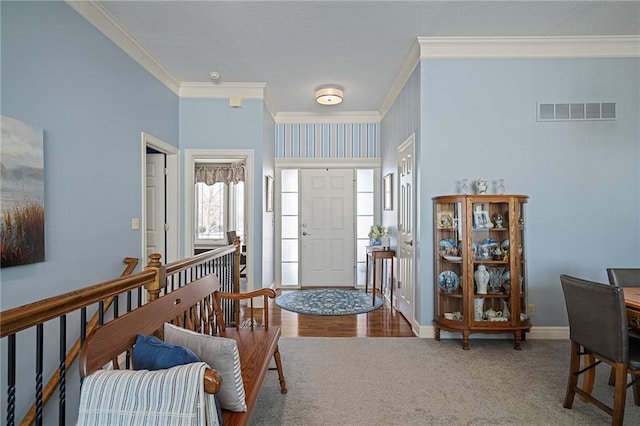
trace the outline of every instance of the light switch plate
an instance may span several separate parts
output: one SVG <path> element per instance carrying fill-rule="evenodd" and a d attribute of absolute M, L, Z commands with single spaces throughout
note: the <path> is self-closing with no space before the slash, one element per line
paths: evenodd
<path fill-rule="evenodd" d="M 132 218 L 131 225 L 132 230 L 138 230 L 140 226 L 139 222 L 139 218 Z"/>

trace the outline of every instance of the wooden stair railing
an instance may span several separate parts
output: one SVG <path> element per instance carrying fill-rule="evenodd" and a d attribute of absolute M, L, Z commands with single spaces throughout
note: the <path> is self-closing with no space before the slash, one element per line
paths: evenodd
<path fill-rule="evenodd" d="M 173 286 L 183 286 L 205 275 L 215 273 L 227 292 L 239 291 L 234 282 L 239 273 L 239 266 L 231 256 L 239 257 L 239 247 L 229 245 L 162 266 L 159 254 L 152 254 L 148 265 L 143 271 L 132 273 L 137 265 L 137 259 L 125 258 L 127 266 L 120 278 L 111 280 L 0 312 L 0 337 L 3 341 L 3 367 L 7 371 L 6 393 L 6 424 L 12 426 L 15 422 L 15 413 L 18 403 L 24 404 L 25 390 L 34 385 L 26 375 L 16 375 L 17 350 L 25 344 L 34 346 L 36 359 L 35 372 L 35 401 L 20 424 L 53 424 L 55 417 L 48 414 L 45 421 L 43 407 L 55 392 L 56 380 L 59 390 L 58 425 L 66 425 L 67 399 L 66 378 L 70 365 L 77 356 L 78 341 L 67 351 L 66 343 L 66 319 L 69 314 L 81 314 L 80 335 L 80 347 L 88 332 L 104 321 L 104 312 L 110 305 L 114 318 L 120 314 L 114 301 L 120 295 L 128 297 L 126 310 L 130 310 L 129 296 L 134 289 L 138 291 L 138 307 L 147 300 L 156 300 L 163 291 L 171 291 Z M 60 356 L 57 369 L 47 384 L 43 386 L 43 372 L 53 370 L 50 360 L 43 366 L 44 324 L 57 319 L 60 323 Z M 84 318 L 88 308 L 98 305 L 98 319 L 92 318 L 89 322 Z M 29 329 L 36 333 L 35 341 L 17 337 L 18 333 Z M 226 313 L 233 315 L 234 309 L 225 309 Z M 20 392 L 20 400 L 16 400 L 18 388 Z M 74 399 L 79 396 L 74 393 Z"/>
<path fill-rule="evenodd" d="M 49 321 L 57 319 L 61 320 L 60 330 L 66 334 L 66 321 L 62 321 L 68 314 L 80 311 L 96 303 L 141 287 L 152 286 L 156 280 L 157 273 L 153 271 L 143 271 L 137 273 L 38 301 L 0 312 L 0 338 L 8 340 L 6 356 L 7 376 L 7 425 L 13 425 L 15 421 L 16 397 L 17 385 L 25 385 L 25 377 L 19 377 L 15 376 L 17 341 L 16 335 L 20 332 L 31 329 L 37 332 L 35 341 L 36 353 L 35 390 L 35 419 L 31 421 L 41 425 L 43 421 L 43 379 L 42 374 L 45 367 L 42 362 L 44 324 Z M 65 419 L 66 380 L 59 382 L 61 399 L 59 413 L 59 424 L 65 424 Z M 65 348 L 65 357 L 61 356 L 57 377 L 66 377 L 67 367 Z M 125 271 L 136 266 L 130 264 L 131 260 L 126 260 L 127 264 Z M 25 417 L 22 424 L 28 424 L 29 420 Z"/>
<path fill-rule="evenodd" d="M 60 367 L 58 367 L 44 387 L 42 398 L 42 405 L 45 406 L 53 395 L 60 382 Z M 81 346 L 81 338 L 78 337 L 67 354 L 65 360 L 65 365 L 70 366 L 79 355 Z M 123 260 L 126 266 L 120 277 L 123 277 L 131 275 L 139 262 L 139 258 L 127 257 Z M 20 423 L 21 426 L 34 424 L 36 416 L 36 403 L 34 403 Z M 87 325 L 87 335 L 98 325 L 100 313 L 96 312 Z M 103 302 L 103 314 L 107 312 L 112 303 L 115 296 L 110 296 Z"/>

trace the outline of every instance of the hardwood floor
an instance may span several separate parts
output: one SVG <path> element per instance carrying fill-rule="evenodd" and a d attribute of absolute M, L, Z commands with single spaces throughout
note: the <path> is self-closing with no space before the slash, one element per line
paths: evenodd
<path fill-rule="evenodd" d="M 331 316 L 322 316 L 299 314 L 281 309 L 270 299 L 269 304 L 269 324 L 280 327 L 283 337 L 416 337 L 408 321 L 397 311 L 391 308 L 386 300 L 382 307 L 371 312 L 357 315 Z"/>

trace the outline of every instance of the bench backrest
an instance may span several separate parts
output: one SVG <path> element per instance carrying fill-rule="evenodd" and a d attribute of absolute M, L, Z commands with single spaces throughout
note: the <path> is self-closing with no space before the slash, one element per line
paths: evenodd
<path fill-rule="evenodd" d="M 164 323 L 176 320 L 193 325 L 189 328 L 200 330 L 205 327 L 208 334 L 215 334 L 215 316 L 212 310 L 213 306 L 212 295 L 220 286 L 219 280 L 214 274 L 210 274 L 167 294 L 99 327 L 89 334 L 81 350 L 80 359 L 80 374 L 82 378 L 100 369 L 111 361 L 118 365 L 117 357 L 126 352 L 131 352 L 138 334 L 150 335 L 162 330 Z"/>

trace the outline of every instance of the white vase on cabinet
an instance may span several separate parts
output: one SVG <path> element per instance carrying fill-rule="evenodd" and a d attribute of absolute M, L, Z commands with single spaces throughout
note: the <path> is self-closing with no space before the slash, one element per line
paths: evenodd
<path fill-rule="evenodd" d="M 474 273 L 474 277 L 476 284 L 478 294 L 487 294 L 487 287 L 490 277 L 489 273 L 484 265 L 479 265 L 477 269 Z"/>

